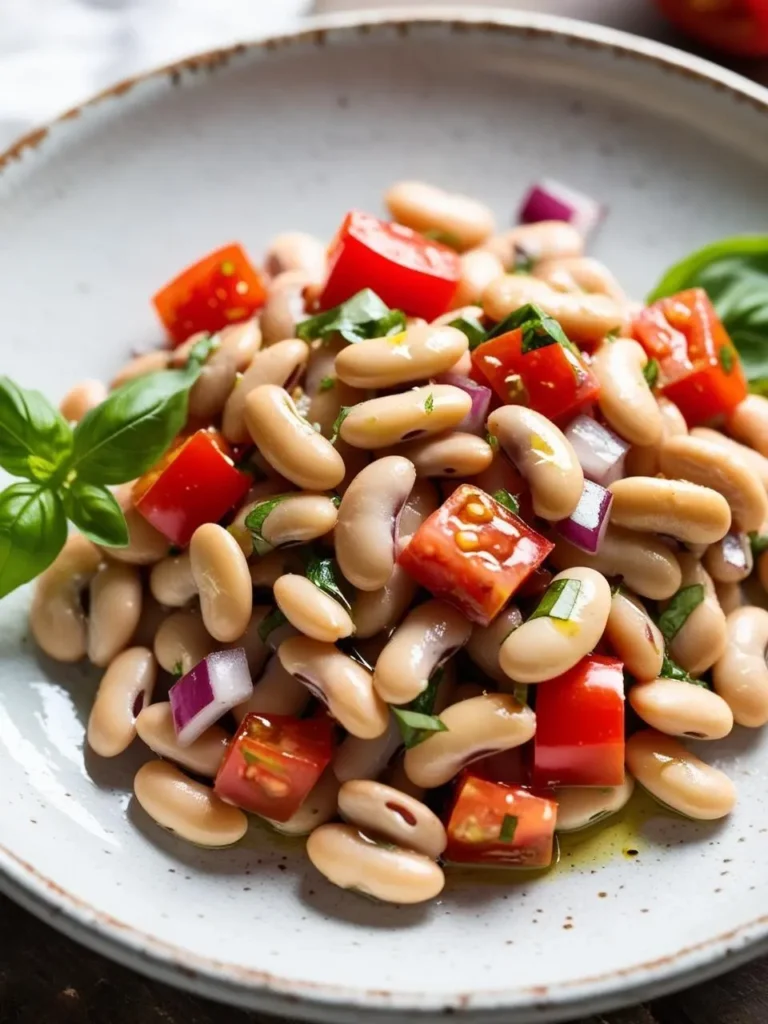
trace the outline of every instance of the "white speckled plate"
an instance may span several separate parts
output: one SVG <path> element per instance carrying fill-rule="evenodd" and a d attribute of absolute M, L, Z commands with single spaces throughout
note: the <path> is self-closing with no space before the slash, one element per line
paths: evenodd
<path fill-rule="evenodd" d="M 238 238 L 256 253 L 278 229 L 307 228 L 329 237 L 348 206 L 377 209 L 383 187 L 395 177 L 421 177 L 484 196 L 506 221 L 528 182 L 546 173 L 607 201 L 611 214 L 594 249 L 638 296 L 677 255 L 720 235 L 765 226 L 768 167 L 768 94 L 715 66 L 619 33 L 533 14 L 443 15 L 341 17 L 319 30 L 193 60 L 113 91 L 19 145 L 0 162 L 1 371 L 58 397 L 80 377 L 111 373 L 132 346 L 159 335 L 147 298 L 172 272 L 215 245 Z M 415 909 L 376 906 L 322 884 L 296 846 L 256 828 L 240 849 L 200 852 L 156 830 L 130 799 L 130 784 L 141 750 L 111 764 L 83 754 L 83 729 L 94 681 L 82 668 L 63 670 L 35 654 L 24 626 L 29 593 L 20 593 L 0 607 L 0 880 L 4 891 L 73 936 L 146 972 L 232 1002 L 327 1021 L 378 1020 L 392 1010 L 430 1020 L 450 1010 L 476 1021 L 550 1021 L 662 992 L 733 964 L 764 948 L 768 931 L 768 833 L 765 736 L 741 731 L 706 752 L 736 779 L 741 803 L 727 824 L 708 826 L 656 817 L 631 836 L 616 825 L 602 843 L 576 853 L 545 879 L 491 884 L 456 876 L 438 903 Z M 638 856 L 621 856 L 630 843 Z"/>

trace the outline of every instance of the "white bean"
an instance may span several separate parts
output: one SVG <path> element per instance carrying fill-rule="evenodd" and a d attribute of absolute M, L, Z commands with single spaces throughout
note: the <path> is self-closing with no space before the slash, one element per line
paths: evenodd
<path fill-rule="evenodd" d="M 157 673 L 157 666 L 152 652 L 146 648 L 134 647 L 120 653 L 112 662 L 102 678 L 89 718 L 87 730 L 88 743 L 93 751 L 103 757 L 114 757 L 125 751 L 136 736 L 136 720 L 140 711 L 151 699 Z"/>

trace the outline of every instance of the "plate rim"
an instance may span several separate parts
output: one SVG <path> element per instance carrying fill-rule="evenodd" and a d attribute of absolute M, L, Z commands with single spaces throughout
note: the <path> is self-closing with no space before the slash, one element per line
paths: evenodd
<path fill-rule="evenodd" d="M 442 1019 L 446 1013 L 459 1013 L 475 1021 L 502 1021 L 514 1009 L 518 1023 L 559 1020 L 577 1013 L 589 1014 L 661 995 L 723 972 L 768 951 L 768 914 L 657 961 L 546 987 L 478 990 L 451 995 L 388 992 L 338 985 L 303 982 L 189 953 L 100 911 L 62 888 L 0 843 L 0 891 L 50 925 L 93 950 L 165 982 L 247 1008 L 326 1021 L 358 1021 L 361 1008 L 371 1020 L 406 1020 L 410 1014 L 422 1021 Z M 23 177 L 52 132 L 57 134 L 81 116 L 109 104 L 108 119 L 122 116 L 123 102 L 136 85 L 149 82 L 166 89 L 184 73 L 215 69 L 238 57 L 259 58 L 264 52 L 312 42 L 324 45 L 328 34 L 365 34 L 381 28 L 405 32 L 422 26 L 441 25 L 450 30 L 517 36 L 530 33 L 648 63 L 717 90 L 751 106 L 768 119 L 768 89 L 718 65 L 670 46 L 621 31 L 565 17 L 484 6 L 472 10 L 442 5 L 332 14 L 303 19 L 297 29 L 197 54 L 123 80 L 19 138 L 0 154 L 0 181 L 12 167 Z"/>

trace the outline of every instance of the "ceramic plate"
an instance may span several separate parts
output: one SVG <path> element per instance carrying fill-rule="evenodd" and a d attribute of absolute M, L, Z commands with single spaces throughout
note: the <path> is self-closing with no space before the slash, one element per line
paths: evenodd
<path fill-rule="evenodd" d="M 762 224 L 768 175 L 768 94 L 715 66 L 619 33 L 533 14 L 430 15 L 344 17 L 282 39 L 201 57 L 120 87 L 23 142 L 0 161 L 0 279 L 4 298 L 0 358 L 1 370 L 58 398 L 82 376 L 109 375 L 133 347 L 159 338 L 148 298 L 158 285 L 199 254 L 237 237 L 256 253 L 279 230 L 303 227 L 329 238 L 349 206 L 376 210 L 388 181 L 415 176 L 485 197 L 506 222 L 529 182 L 546 174 L 605 200 L 611 213 L 593 249 L 639 297 L 671 261 L 702 242 Z M 482 880 L 454 874 L 437 904 L 416 908 L 378 906 L 324 885 L 295 845 L 254 827 L 245 844 L 224 853 L 196 850 L 157 830 L 130 799 L 132 774 L 145 755 L 138 748 L 112 764 L 83 754 L 83 726 L 94 689 L 94 678 L 80 666 L 64 670 L 36 654 L 25 625 L 28 591 L 4 601 L 0 615 L 1 878 L 4 891 L 72 936 L 147 973 L 234 1003 L 327 1021 L 377 1020 L 392 1011 L 432 1019 L 447 1011 L 480 1020 L 550 1021 L 663 992 L 735 963 L 764 947 L 768 928 L 768 739 L 740 730 L 707 751 L 715 763 L 727 766 L 740 791 L 739 808 L 723 826 L 709 826 L 642 814 L 563 854 L 559 868 L 543 879 Z"/>

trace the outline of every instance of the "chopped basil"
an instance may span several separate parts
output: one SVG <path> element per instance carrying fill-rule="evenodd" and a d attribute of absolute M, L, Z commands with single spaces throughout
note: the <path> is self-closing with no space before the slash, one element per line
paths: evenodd
<path fill-rule="evenodd" d="M 268 498 L 256 505 L 246 517 L 245 524 L 251 534 L 253 549 L 256 554 L 260 556 L 265 554 L 272 550 L 272 546 L 263 537 L 262 531 L 265 521 L 275 507 L 293 495 L 289 493 Z"/>
<path fill-rule="evenodd" d="M 174 665 L 171 674 L 175 680 L 180 679 L 184 674 L 182 661 L 177 661 Z"/>
<path fill-rule="evenodd" d="M 443 231 L 439 229 L 431 229 L 420 233 L 426 238 L 439 243 L 455 250 L 462 250 L 462 244 L 459 238 L 455 235 L 449 232 Z"/>
<path fill-rule="evenodd" d="M 497 450 L 499 446 L 499 442 L 497 438 L 493 435 L 490 432 L 486 431 L 485 436 L 485 441 L 493 450 Z"/>
<path fill-rule="evenodd" d="M 551 583 L 537 607 L 529 618 L 534 619 L 540 617 L 548 617 L 566 621 L 570 619 L 578 599 L 582 586 L 579 580 L 563 578 Z"/>
<path fill-rule="evenodd" d="M 341 495 L 335 493 L 330 496 L 330 500 L 335 508 L 339 508 L 342 500 Z"/>
<path fill-rule="evenodd" d="M 340 603 L 347 611 L 351 611 L 351 602 L 343 590 L 336 572 L 336 563 L 334 559 L 328 557 L 324 558 L 312 558 L 307 565 L 306 572 L 307 578 L 317 587 Z"/>
<path fill-rule="evenodd" d="M 768 550 L 768 534 L 761 534 L 755 531 L 754 531 L 749 534 L 750 543 L 753 556 L 757 557 Z"/>
<path fill-rule="evenodd" d="M 659 674 L 660 678 L 665 678 L 682 681 L 705 688 L 708 688 L 707 682 L 699 679 L 694 679 L 691 675 L 669 658 L 665 651 L 661 670 Z"/>
<path fill-rule="evenodd" d="M 414 747 L 428 739 L 433 733 L 447 731 L 447 728 L 439 717 L 417 712 L 403 708 L 393 707 L 392 710 L 398 723 L 406 750 Z"/>
<path fill-rule="evenodd" d="M 572 345 L 558 322 L 535 304 L 526 304 L 511 313 L 488 333 L 486 341 L 516 329 L 522 329 L 522 354 L 558 343 L 572 349 Z"/>
<path fill-rule="evenodd" d="M 462 316 L 450 322 L 449 326 L 457 329 L 464 333 L 468 340 L 469 344 L 469 350 L 472 351 L 482 343 L 486 338 L 486 331 L 480 322 L 476 317 L 468 316 Z"/>
<path fill-rule="evenodd" d="M 386 306 L 376 293 L 370 289 L 364 289 L 345 302 L 333 308 L 306 320 L 296 326 L 296 336 L 307 342 L 315 339 L 326 338 L 338 332 L 347 342 L 354 343 L 360 340 L 387 336 L 403 331 L 405 327 L 405 314 L 399 310 L 393 310 Z"/>
<path fill-rule="evenodd" d="M 261 622 L 258 629 L 258 634 L 262 642 L 266 643 L 269 636 L 273 631 L 281 626 L 286 624 L 288 620 L 279 608 L 275 608 Z"/>
<path fill-rule="evenodd" d="M 650 389 L 652 389 L 656 386 L 659 374 L 659 364 L 657 360 L 652 358 L 648 360 L 642 372 L 645 379 Z"/>
<path fill-rule="evenodd" d="M 187 365 L 194 364 L 201 365 L 206 362 L 212 352 L 219 348 L 221 344 L 220 339 L 218 335 L 209 335 L 199 339 L 192 347 L 189 353 L 187 361 Z"/>
<path fill-rule="evenodd" d="M 672 597 L 666 609 L 659 617 L 658 626 L 667 642 L 671 642 L 683 626 L 690 615 L 704 600 L 704 586 L 700 584 L 694 584 L 682 588 Z"/>
<path fill-rule="evenodd" d="M 407 705 L 406 710 L 428 715 L 433 713 L 438 689 L 444 676 L 444 669 L 438 668 L 432 673 L 427 686 L 422 692 Z"/>
<path fill-rule="evenodd" d="M 604 340 L 608 342 L 612 342 L 618 339 L 620 335 L 620 329 L 617 325 L 617 327 L 613 328 L 606 333 Z"/>
<path fill-rule="evenodd" d="M 493 497 L 496 501 L 502 505 L 515 515 L 519 514 L 520 506 L 517 498 L 508 491 L 504 489 L 501 489 L 494 492 Z"/>
<path fill-rule="evenodd" d="M 728 345 L 723 345 L 719 351 L 718 356 L 721 366 L 726 374 L 730 374 L 734 368 L 735 354 L 733 348 Z"/>
<path fill-rule="evenodd" d="M 510 272 L 517 274 L 530 274 L 535 265 L 535 259 L 526 252 L 522 247 L 516 246 L 514 251 L 513 264 Z"/>
<path fill-rule="evenodd" d="M 427 397 L 425 401 L 424 406 L 425 411 L 429 416 L 434 410 L 434 397 L 431 392 Z"/>
<path fill-rule="evenodd" d="M 319 386 L 319 392 L 323 393 L 332 389 L 335 387 L 336 379 L 330 376 L 326 376 L 321 379 Z"/>
<path fill-rule="evenodd" d="M 334 445 L 339 436 L 341 427 L 346 418 L 352 410 L 352 407 L 342 406 L 332 426 L 330 441 Z"/>
<path fill-rule="evenodd" d="M 499 838 L 501 842 L 509 843 L 513 841 L 519 820 L 517 816 L 505 814 L 503 818 Z"/>

